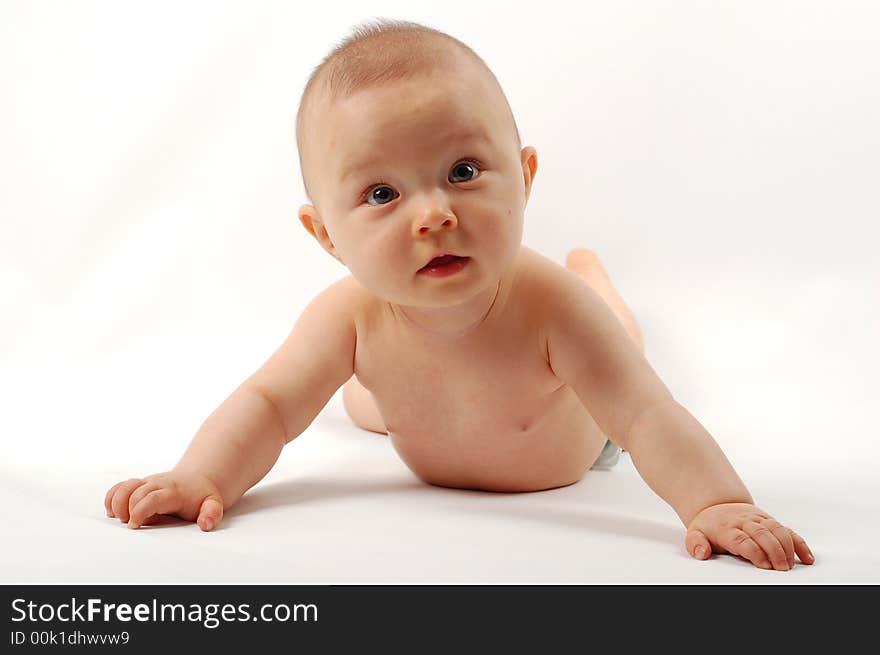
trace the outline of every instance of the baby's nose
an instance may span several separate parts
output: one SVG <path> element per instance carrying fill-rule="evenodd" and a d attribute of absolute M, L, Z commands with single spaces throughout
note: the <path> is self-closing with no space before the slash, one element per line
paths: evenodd
<path fill-rule="evenodd" d="M 441 229 L 451 229 L 457 226 L 458 221 L 455 215 L 448 207 L 441 203 L 435 201 L 427 203 L 419 214 L 415 218 L 413 224 L 415 232 L 420 235 L 432 232 Z"/>
<path fill-rule="evenodd" d="M 443 228 L 451 228 L 457 226 L 457 220 L 455 216 L 451 214 L 449 214 L 436 219 L 424 220 L 418 222 L 418 233 L 423 234 Z"/>

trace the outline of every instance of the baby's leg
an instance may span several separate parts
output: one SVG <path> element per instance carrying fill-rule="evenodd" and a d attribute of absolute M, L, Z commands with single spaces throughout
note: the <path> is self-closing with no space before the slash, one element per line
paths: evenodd
<path fill-rule="evenodd" d="M 345 384 L 343 388 L 343 402 L 348 415 L 357 426 L 370 431 L 388 434 L 387 430 L 370 392 L 360 384 L 354 374 Z"/>
<path fill-rule="evenodd" d="M 644 355 L 644 344 L 641 330 L 630 310 L 611 283 L 607 272 L 597 256 L 593 251 L 583 248 L 578 248 L 569 252 L 566 259 L 566 267 L 575 272 L 606 302 L 640 350 Z"/>

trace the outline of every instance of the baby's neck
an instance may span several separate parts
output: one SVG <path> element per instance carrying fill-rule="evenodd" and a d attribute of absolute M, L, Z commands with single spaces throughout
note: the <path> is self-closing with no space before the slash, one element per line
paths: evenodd
<path fill-rule="evenodd" d="M 441 338 L 460 338 L 472 332 L 485 322 L 492 312 L 504 284 L 504 278 L 462 304 L 449 307 L 431 308 L 392 305 L 394 312 L 399 315 L 406 324 L 419 332 Z"/>

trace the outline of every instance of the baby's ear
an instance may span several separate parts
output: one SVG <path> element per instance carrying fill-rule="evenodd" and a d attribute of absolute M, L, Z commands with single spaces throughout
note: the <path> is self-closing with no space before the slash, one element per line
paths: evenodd
<path fill-rule="evenodd" d="M 521 161 L 526 193 L 526 200 L 528 200 L 533 182 L 537 171 L 538 166 L 537 153 L 535 148 L 531 146 L 526 146 L 521 153 Z"/>
<path fill-rule="evenodd" d="M 337 252 L 330 236 L 325 227 L 324 223 L 317 210 L 313 205 L 306 204 L 301 206 L 298 212 L 299 219 L 304 227 L 319 243 L 329 254 L 340 261 L 342 261 Z"/>
<path fill-rule="evenodd" d="M 307 231 L 314 237 L 320 241 L 317 230 L 323 229 L 323 223 L 321 220 L 316 208 L 312 205 L 306 204 L 301 206 L 297 213 L 300 221 Z"/>

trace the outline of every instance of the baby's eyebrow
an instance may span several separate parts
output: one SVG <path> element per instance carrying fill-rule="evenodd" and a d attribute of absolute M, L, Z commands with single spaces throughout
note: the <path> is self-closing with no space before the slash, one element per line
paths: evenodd
<path fill-rule="evenodd" d="M 450 143 L 468 141 L 480 141 L 487 144 L 490 142 L 488 134 L 481 128 L 471 128 L 457 131 L 446 140 Z M 381 161 L 382 157 L 378 153 L 361 160 L 355 160 L 344 165 L 339 179 L 342 183 L 352 174 L 363 170 L 378 161 Z"/>
<path fill-rule="evenodd" d="M 381 160 L 381 157 L 377 156 L 373 156 L 365 160 L 360 160 L 350 163 L 344 168 L 340 177 L 340 181 L 343 182 L 352 174 L 363 170 L 375 162 Z"/>

